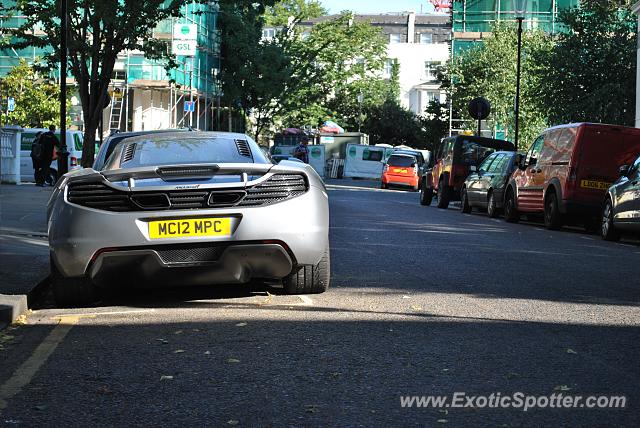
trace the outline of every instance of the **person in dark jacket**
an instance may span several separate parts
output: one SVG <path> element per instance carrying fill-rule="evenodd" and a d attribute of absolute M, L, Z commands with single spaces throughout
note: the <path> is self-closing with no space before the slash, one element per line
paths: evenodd
<path fill-rule="evenodd" d="M 53 125 L 49 125 L 49 131 L 45 132 L 40 138 L 42 146 L 42 156 L 41 160 L 43 181 L 41 185 L 44 185 L 45 180 L 48 184 L 53 185 L 56 178 L 50 176 L 50 165 L 53 160 L 54 155 L 54 151 L 60 144 L 58 139 L 55 134 L 56 127 Z"/>
<path fill-rule="evenodd" d="M 32 164 L 34 169 L 34 178 L 37 186 L 42 186 L 44 182 L 42 178 L 42 163 L 41 161 L 43 148 L 40 139 L 43 131 L 38 131 L 36 134 L 31 146 L 30 156 L 32 160 Z"/>

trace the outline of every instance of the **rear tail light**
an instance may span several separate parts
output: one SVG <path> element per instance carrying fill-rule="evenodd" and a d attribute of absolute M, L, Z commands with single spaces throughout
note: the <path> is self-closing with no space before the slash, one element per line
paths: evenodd
<path fill-rule="evenodd" d="M 418 175 L 418 169 L 417 165 L 414 165 L 413 170 L 414 175 Z"/>
<path fill-rule="evenodd" d="M 388 164 L 385 164 L 383 168 L 383 172 L 385 173 L 388 172 L 389 166 Z"/>
<path fill-rule="evenodd" d="M 78 166 L 77 159 L 76 157 L 70 157 L 70 166 L 73 167 Z"/>
<path fill-rule="evenodd" d="M 577 179 L 577 172 L 575 167 L 571 167 L 569 168 L 568 177 L 568 181 L 576 181 Z"/>

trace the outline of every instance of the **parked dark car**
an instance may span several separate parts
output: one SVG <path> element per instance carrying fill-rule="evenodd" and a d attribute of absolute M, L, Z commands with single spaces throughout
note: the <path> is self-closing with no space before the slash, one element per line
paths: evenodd
<path fill-rule="evenodd" d="M 497 151 L 516 151 L 513 143 L 502 140 L 464 135 L 460 135 L 443 139 L 432 155 L 430 162 L 431 168 L 426 170 L 422 180 L 420 203 L 424 205 L 430 205 L 434 196 L 437 196 L 438 208 L 447 208 L 450 201 L 460 199 L 462 186 L 472 167 L 476 167 L 488 156 Z"/>
<path fill-rule="evenodd" d="M 486 209 L 489 216 L 493 218 L 497 217 L 500 211 L 503 207 L 504 191 L 511 175 L 517 167 L 521 155 L 515 152 L 509 151 L 498 151 L 490 155 L 477 167 L 476 171 L 471 172 L 465 181 L 461 192 L 461 213 L 470 213 L 474 207 Z"/>
<path fill-rule="evenodd" d="M 608 189 L 604 205 L 601 227 L 601 234 L 604 240 L 614 241 L 619 239 L 622 231 L 640 232 L 640 155 L 632 165 L 624 165 L 620 167 L 620 171 L 621 177 Z"/>

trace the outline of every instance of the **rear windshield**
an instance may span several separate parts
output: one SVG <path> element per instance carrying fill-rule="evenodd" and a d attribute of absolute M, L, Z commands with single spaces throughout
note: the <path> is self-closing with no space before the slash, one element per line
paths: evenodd
<path fill-rule="evenodd" d="M 407 167 L 411 167 L 415 162 L 416 164 L 416 160 L 414 157 L 404 156 L 393 155 L 391 156 L 390 156 L 387 163 L 392 166 Z"/>
<path fill-rule="evenodd" d="M 476 166 L 480 164 L 488 156 L 496 151 L 496 149 L 484 146 L 476 142 L 464 140 L 461 147 L 460 164 L 470 166 L 474 165 Z"/>
<path fill-rule="evenodd" d="M 241 154 L 235 140 L 228 138 L 191 138 L 169 139 L 170 138 L 147 139 L 137 140 L 133 142 L 123 141 L 122 145 L 136 144 L 135 151 L 131 159 L 123 163 L 121 167 L 131 168 L 138 167 L 183 164 L 214 163 L 254 163 L 253 156 L 246 156 Z M 106 166 L 106 170 L 113 168 L 119 164 L 119 154 L 123 151 L 119 149 L 114 151 Z"/>

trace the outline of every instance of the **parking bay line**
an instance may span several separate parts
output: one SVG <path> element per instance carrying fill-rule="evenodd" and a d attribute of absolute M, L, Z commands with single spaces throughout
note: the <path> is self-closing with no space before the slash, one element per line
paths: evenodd
<path fill-rule="evenodd" d="M 7 401 L 19 393 L 25 386 L 29 384 L 37 372 L 64 339 L 71 329 L 78 323 L 80 319 L 88 316 L 77 315 L 59 316 L 59 323 L 37 347 L 32 354 L 13 374 L 5 383 L 0 386 L 0 410 L 7 408 Z"/>

